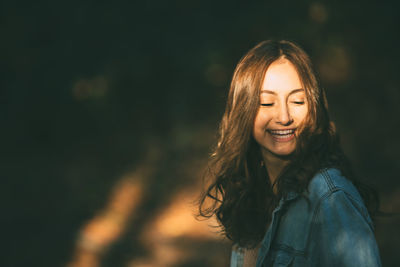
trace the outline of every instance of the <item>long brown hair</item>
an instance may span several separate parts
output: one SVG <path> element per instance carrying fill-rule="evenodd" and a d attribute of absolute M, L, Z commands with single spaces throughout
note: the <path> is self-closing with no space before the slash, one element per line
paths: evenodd
<path fill-rule="evenodd" d="M 234 72 L 229 92 L 225 112 L 220 124 L 218 142 L 210 158 L 206 176 L 211 179 L 211 183 L 204 192 L 199 201 L 199 215 L 208 218 L 215 215 L 221 225 L 223 233 L 235 243 L 243 247 L 252 247 L 258 244 L 264 235 L 271 217 L 271 213 L 280 198 L 287 195 L 291 191 L 302 193 L 307 187 L 310 180 L 322 167 L 336 167 L 349 179 L 353 181 L 363 197 L 370 212 L 374 211 L 373 203 L 378 200 L 370 189 L 357 182 L 347 159 L 340 148 L 339 140 L 333 124 L 329 119 L 327 103 L 324 90 L 319 87 L 309 57 L 298 45 L 288 41 L 270 41 L 261 42 L 249 51 L 239 62 Z M 267 69 L 272 63 L 281 58 L 287 58 L 295 67 L 305 90 L 308 106 L 308 117 L 298 138 L 296 149 L 290 156 L 290 162 L 284 169 L 276 180 L 276 185 L 270 184 L 266 167 L 261 164 L 262 159 L 259 147 L 252 135 L 254 120 L 259 107 L 259 97 L 262 84 Z M 205 205 L 207 199 L 213 200 L 211 205 Z M 277 186 L 275 195 L 272 190 L 272 186 Z"/>

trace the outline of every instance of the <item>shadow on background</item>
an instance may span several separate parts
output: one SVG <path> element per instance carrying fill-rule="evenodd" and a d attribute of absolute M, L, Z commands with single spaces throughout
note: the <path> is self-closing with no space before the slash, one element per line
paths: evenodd
<path fill-rule="evenodd" d="M 230 243 L 215 233 L 216 229 L 209 227 L 213 222 L 198 222 L 193 217 L 196 208 L 191 204 L 201 188 L 201 178 L 222 112 L 231 76 L 236 63 L 244 53 L 259 41 L 271 38 L 296 40 L 311 55 L 323 87 L 327 89 L 331 114 L 341 134 L 343 146 L 361 177 L 381 193 L 383 211 L 400 212 L 399 163 L 400 98 L 398 34 L 399 16 L 394 1 L 379 2 L 369 1 L 268 1 L 249 3 L 234 1 L 156 1 L 137 3 L 130 1 L 99 2 L 86 0 L 58 2 L 3 1 L 0 5 L 1 107 L 2 175 L 1 195 L 3 232 L 0 266 L 66 266 L 70 267 L 123 266 L 228 266 Z M 376 234 L 384 266 L 395 266 L 400 260 L 398 250 L 400 235 L 398 217 L 378 219 Z"/>

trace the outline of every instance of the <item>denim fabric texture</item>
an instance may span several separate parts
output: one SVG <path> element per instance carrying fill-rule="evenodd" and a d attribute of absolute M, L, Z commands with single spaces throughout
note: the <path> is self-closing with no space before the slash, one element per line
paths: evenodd
<path fill-rule="evenodd" d="M 307 191 L 302 196 L 292 192 L 279 202 L 277 208 L 273 211 L 271 223 L 262 242 L 258 255 L 256 267 L 271 266 L 327 266 L 345 266 L 370 267 L 381 266 L 379 252 L 374 235 L 373 224 L 361 197 L 352 183 L 341 175 L 340 171 L 334 168 L 321 170 L 311 181 Z M 231 267 L 242 267 L 243 249 L 237 248 L 232 250 Z"/>

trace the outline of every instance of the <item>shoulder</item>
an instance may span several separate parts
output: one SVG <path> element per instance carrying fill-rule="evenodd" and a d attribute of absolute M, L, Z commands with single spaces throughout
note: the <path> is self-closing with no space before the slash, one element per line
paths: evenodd
<path fill-rule="evenodd" d="M 351 181 L 344 177 L 338 169 L 332 168 L 320 170 L 311 180 L 308 186 L 308 197 L 314 200 L 318 200 L 329 196 L 336 192 L 341 191 L 354 200 L 362 202 L 362 199 L 358 191 Z"/>
<path fill-rule="evenodd" d="M 341 215 L 345 215 L 345 211 L 356 211 L 372 226 L 372 220 L 371 220 L 364 202 L 357 189 L 350 180 L 343 176 L 341 172 L 337 169 L 332 168 L 328 169 L 323 169 L 316 174 L 309 183 L 307 197 L 313 204 L 315 213 L 324 212 L 334 212 L 336 209 Z"/>
<path fill-rule="evenodd" d="M 309 243 L 310 255 L 312 261 L 319 262 L 318 266 L 381 266 L 379 257 L 379 253 L 374 236 L 374 227 L 371 219 L 360 195 L 354 185 L 336 169 L 324 169 L 314 176 L 309 185 L 309 197 L 314 208 L 312 213 Z"/>

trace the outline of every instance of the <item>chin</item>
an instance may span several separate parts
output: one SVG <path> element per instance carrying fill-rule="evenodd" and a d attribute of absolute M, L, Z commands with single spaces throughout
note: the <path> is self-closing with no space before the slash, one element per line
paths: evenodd
<path fill-rule="evenodd" d="M 280 144 L 280 146 L 279 146 L 272 144 L 267 144 L 269 145 L 265 145 L 261 146 L 264 151 L 273 156 L 279 158 L 285 159 L 291 156 L 295 150 L 296 146 L 295 144 Z"/>
<path fill-rule="evenodd" d="M 272 151 L 270 151 L 272 154 L 278 157 L 284 158 L 289 157 L 292 155 L 295 149 L 291 148 L 287 148 L 289 149 L 283 149 Z"/>
<path fill-rule="evenodd" d="M 284 157 L 282 158 L 286 157 L 290 157 L 292 155 L 293 151 L 290 151 L 286 152 L 276 153 L 275 155 L 279 157 Z"/>
<path fill-rule="evenodd" d="M 275 149 L 275 151 L 270 151 L 273 153 L 279 156 L 288 156 L 292 154 L 294 152 L 295 148 L 294 146 L 285 146 L 287 147 L 283 147 L 279 149 Z"/>

